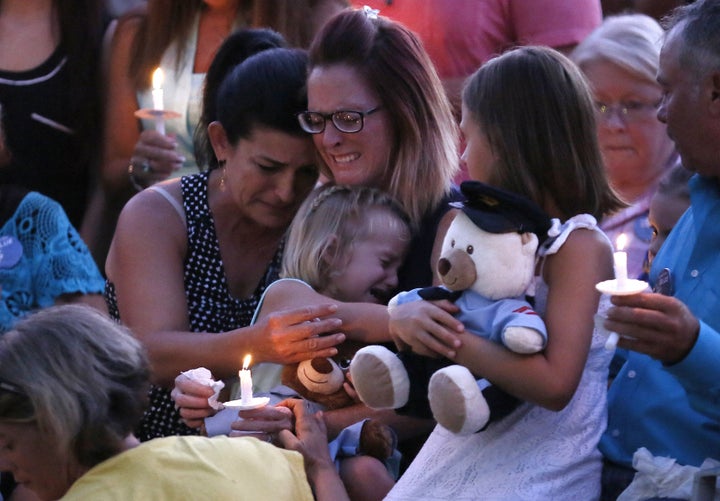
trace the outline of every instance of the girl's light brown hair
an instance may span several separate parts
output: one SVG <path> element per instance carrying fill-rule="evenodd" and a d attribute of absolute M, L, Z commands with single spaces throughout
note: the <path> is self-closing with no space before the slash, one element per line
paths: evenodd
<path fill-rule="evenodd" d="M 528 46 L 512 50 L 486 63 L 470 77 L 463 91 L 464 108 L 482 127 L 498 160 L 491 183 L 529 198 L 548 211 L 548 206 L 555 206 L 563 219 L 582 213 L 588 213 L 599 219 L 604 215 L 625 206 L 610 187 L 603 164 L 597 140 L 595 113 L 590 89 L 579 69 L 566 57 L 551 48 Z"/>

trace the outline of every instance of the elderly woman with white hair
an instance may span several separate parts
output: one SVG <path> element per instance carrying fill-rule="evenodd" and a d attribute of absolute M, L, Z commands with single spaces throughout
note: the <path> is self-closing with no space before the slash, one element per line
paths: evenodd
<path fill-rule="evenodd" d="M 598 120 L 598 137 L 606 169 L 613 188 L 629 206 L 605 218 L 600 225 L 614 243 L 622 233 L 627 237 L 628 271 L 631 277 L 641 276 L 652 232 L 647 220 L 650 200 L 664 172 L 678 161 L 674 146 L 666 132 L 666 126 L 657 119 L 656 112 L 663 93 L 656 79 L 661 45 L 664 32 L 656 20 L 641 13 L 607 17 L 571 54 L 571 58 L 585 74 L 593 90 Z"/>

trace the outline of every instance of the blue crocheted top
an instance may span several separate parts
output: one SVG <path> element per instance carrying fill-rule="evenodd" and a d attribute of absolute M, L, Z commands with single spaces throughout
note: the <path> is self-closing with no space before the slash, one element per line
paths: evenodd
<path fill-rule="evenodd" d="M 0 333 L 9 330 L 16 320 L 37 309 L 53 305 L 57 297 L 69 293 L 103 293 L 104 280 L 84 243 L 59 204 L 51 199 L 36 192 L 29 192 L 22 200 L 13 214 L 0 229 Z"/>

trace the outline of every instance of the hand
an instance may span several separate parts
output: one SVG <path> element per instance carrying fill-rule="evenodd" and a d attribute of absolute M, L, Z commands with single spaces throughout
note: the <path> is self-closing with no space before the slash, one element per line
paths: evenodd
<path fill-rule="evenodd" d="M 390 310 L 389 331 L 399 351 L 409 347 L 415 352 L 422 355 L 434 357 L 442 356 L 451 358 L 455 358 L 456 350 L 461 344 L 456 334 L 464 331 L 464 325 L 451 315 L 458 312 L 459 308 L 449 301 L 422 301 L 411 302 L 396 306 Z"/>
<path fill-rule="evenodd" d="M 193 381 L 184 374 L 180 374 L 175 379 L 175 386 L 171 392 L 171 396 L 179 410 L 180 415 L 183 421 L 188 427 L 195 428 L 201 427 L 204 423 L 204 418 L 214 415 L 217 412 L 208 404 L 208 398 L 212 396 L 214 392 L 210 387 Z"/>
<path fill-rule="evenodd" d="M 177 142 L 173 137 L 163 135 L 154 130 L 143 130 L 135 146 L 131 160 L 133 167 L 133 175 L 138 182 L 147 186 L 166 179 L 181 167 L 185 159 L 176 152 Z"/>
<path fill-rule="evenodd" d="M 279 404 L 291 412 L 295 419 L 294 435 L 290 429 L 282 430 L 278 435 L 278 441 L 284 448 L 300 452 L 305 460 L 305 466 L 308 477 L 312 478 L 317 470 L 329 467 L 334 469 L 334 464 L 329 453 L 327 431 L 321 410 L 313 414 L 309 401 L 297 399 L 289 399 Z"/>
<path fill-rule="evenodd" d="M 271 313 L 256 324 L 260 329 L 253 343 L 253 353 L 260 361 L 284 364 L 294 363 L 315 358 L 327 358 L 338 354 L 335 346 L 345 340 L 345 334 L 336 331 L 343 325 L 340 319 L 330 317 L 337 309 L 336 305 L 326 304 L 305 307 Z"/>
<path fill-rule="evenodd" d="M 646 354 L 667 364 L 680 362 L 690 351 L 694 345 L 699 332 L 699 321 L 682 302 L 675 298 L 654 293 L 641 293 L 628 296 L 613 296 L 612 301 L 615 306 L 609 310 L 604 324 L 605 328 L 621 335 L 617 346 Z"/>
<path fill-rule="evenodd" d="M 349 397 L 353 400 L 355 404 L 363 404 L 352 384 L 352 380 L 351 375 L 349 369 L 346 373 L 346 380 L 343 384 L 343 388 Z"/>
<path fill-rule="evenodd" d="M 277 406 L 266 406 L 261 408 L 249 410 L 239 411 L 240 420 L 234 421 L 231 425 L 232 430 L 228 436 L 235 437 L 249 436 L 270 442 L 274 442 L 279 432 L 283 430 L 293 431 L 295 423 L 293 413 L 288 407 L 284 406 L 284 402 L 280 402 Z"/>

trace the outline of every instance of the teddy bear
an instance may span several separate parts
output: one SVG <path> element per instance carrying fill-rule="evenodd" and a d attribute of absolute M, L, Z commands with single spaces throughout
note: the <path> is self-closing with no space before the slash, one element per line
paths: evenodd
<path fill-rule="evenodd" d="M 367 344 L 349 340 L 337 345 L 338 352 L 333 358 L 316 358 L 293 364 L 287 364 L 282 367 L 281 380 L 282 384 L 293 390 L 301 397 L 317 404 L 326 410 L 334 410 L 352 405 L 357 402 L 347 393 L 344 387 L 346 372 L 355 353 Z M 357 454 L 372 456 L 384 462 L 392 455 L 397 443 L 394 431 L 387 425 L 375 419 L 368 419 L 363 422 L 359 435 L 359 446 L 357 450 Z"/>
<path fill-rule="evenodd" d="M 544 349 L 547 339 L 545 324 L 524 296 L 534 278 L 537 246 L 546 239 L 552 221 L 536 204 L 525 198 L 477 181 L 465 181 L 460 188 L 466 200 L 450 204 L 459 210 L 452 221 L 444 238 L 436 270 L 443 286 L 417 289 L 396 295 L 387 306 L 391 309 L 409 301 L 449 299 L 461 309 L 456 316 L 470 332 L 502 344 L 510 350 L 522 354 L 536 353 Z M 468 369 L 447 359 L 425 357 L 409 351 L 393 352 L 382 346 L 371 345 L 358 350 L 350 366 L 352 381 L 360 399 L 372 409 L 393 408 L 398 412 L 419 417 L 433 417 L 440 425 L 456 434 L 470 434 L 484 429 L 491 420 L 495 421 L 509 414 L 520 404 L 519 400 L 484 380 L 477 381 Z"/>

